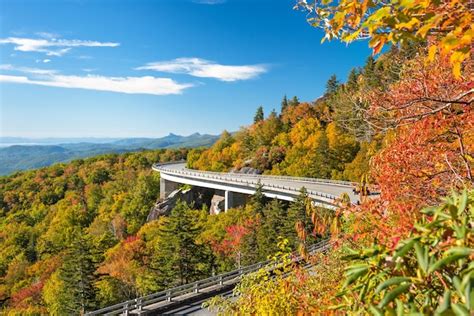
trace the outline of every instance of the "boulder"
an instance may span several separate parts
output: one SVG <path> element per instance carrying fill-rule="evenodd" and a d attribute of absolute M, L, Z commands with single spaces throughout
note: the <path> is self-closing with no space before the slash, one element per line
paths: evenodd
<path fill-rule="evenodd" d="M 214 194 L 211 200 L 210 213 L 211 214 L 218 214 L 223 211 L 225 210 L 225 197 L 221 195 L 215 194 Z"/>
<path fill-rule="evenodd" d="M 211 198 L 214 193 L 211 189 L 195 187 L 184 189 L 180 188 L 170 193 L 167 198 L 163 199 L 158 199 L 155 205 L 151 209 L 149 214 L 147 218 L 147 222 L 149 222 L 157 219 L 161 216 L 165 216 L 170 214 L 171 210 L 175 207 L 178 201 L 182 201 L 196 209 L 202 208 L 206 204 L 209 208 L 211 204 Z"/>

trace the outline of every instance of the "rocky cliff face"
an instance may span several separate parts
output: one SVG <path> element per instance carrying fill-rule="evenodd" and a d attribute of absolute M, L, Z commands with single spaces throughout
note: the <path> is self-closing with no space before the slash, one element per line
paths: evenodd
<path fill-rule="evenodd" d="M 214 190 L 210 189 L 195 187 L 189 189 L 185 189 L 181 188 L 174 191 L 164 200 L 161 199 L 160 198 L 152 208 L 147 218 L 147 222 L 155 220 L 164 215 L 169 215 L 171 211 L 179 200 L 193 206 L 193 208 L 200 209 L 205 205 L 209 208 L 211 205 L 211 200 L 214 194 Z"/>
<path fill-rule="evenodd" d="M 230 173 L 234 173 L 249 174 L 259 174 L 263 173 L 259 170 L 251 167 L 243 167 L 239 169 L 235 169 L 235 168 L 230 171 Z"/>
<path fill-rule="evenodd" d="M 214 194 L 211 200 L 210 214 L 218 214 L 223 211 L 224 211 L 225 207 L 225 197 L 222 195 L 218 194 Z"/>

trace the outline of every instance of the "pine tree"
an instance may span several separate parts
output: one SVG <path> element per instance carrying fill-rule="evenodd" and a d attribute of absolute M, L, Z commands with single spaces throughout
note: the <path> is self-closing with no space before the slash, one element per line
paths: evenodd
<path fill-rule="evenodd" d="M 283 114 L 285 112 L 289 105 L 289 103 L 286 95 L 284 95 L 284 96 L 281 103 L 281 114 Z"/>
<path fill-rule="evenodd" d="M 250 210 L 252 215 L 252 224 L 248 228 L 248 232 L 243 239 L 241 251 L 242 255 L 242 264 L 245 265 L 251 264 L 260 261 L 265 258 L 261 256 L 261 252 L 259 249 L 258 237 L 260 228 L 262 224 L 265 220 L 265 216 L 264 211 L 266 205 L 267 199 L 263 193 L 263 185 L 259 182 L 257 185 L 255 193 L 252 196 L 247 206 Z"/>
<path fill-rule="evenodd" d="M 357 69 L 356 68 L 352 68 L 349 74 L 346 86 L 351 90 L 356 90 L 358 86 L 358 79 L 359 73 Z"/>
<path fill-rule="evenodd" d="M 72 243 L 70 247 L 63 256 L 64 260 L 59 272 L 59 278 L 62 282 L 63 286 L 63 291 L 66 295 L 60 297 L 64 300 L 60 303 L 69 314 L 82 314 L 86 311 L 92 310 L 96 308 L 94 283 L 96 279 L 95 273 L 97 266 L 93 259 L 93 254 L 91 248 L 91 241 L 84 235 L 79 235 Z"/>
<path fill-rule="evenodd" d="M 200 232 L 200 228 L 196 224 L 196 219 L 187 205 L 182 202 L 178 202 L 166 219 L 166 223 L 159 229 L 159 239 L 156 248 L 156 253 L 153 260 L 152 268 L 158 270 L 160 277 L 158 283 L 163 287 L 168 287 L 178 284 L 185 284 L 196 280 L 206 276 L 210 273 L 208 265 L 202 263 L 211 261 L 207 257 L 207 252 L 204 246 L 197 244 L 196 239 Z"/>
<path fill-rule="evenodd" d="M 264 120 L 264 113 L 262 105 L 261 107 L 260 105 L 257 109 L 256 113 L 254 117 L 254 123 L 256 123 Z"/>
<path fill-rule="evenodd" d="M 247 229 L 249 229 L 248 233 L 244 236 L 241 249 L 241 263 L 243 266 L 252 264 L 263 260 L 264 258 L 261 257 L 260 254 L 258 242 L 258 233 L 260 226 L 258 222 L 261 218 L 257 215 L 256 217 L 257 221 L 252 226 Z"/>
<path fill-rule="evenodd" d="M 263 193 L 263 185 L 259 182 L 258 182 L 255 193 L 252 196 L 250 200 L 249 205 L 255 215 L 259 215 L 263 217 L 264 215 L 264 209 L 266 204 L 266 200 L 267 200 L 264 194 Z"/>
<path fill-rule="evenodd" d="M 301 103 L 300 102 L 297 96 L 293 96 L 292 100 L 290 101 L 289 105 L 293 107 L 297 106 Z"/>
<path fill-rule="evenodd" d="M 382 86 L 382 85 L 379 74 L 377 74 L 376 67 L 376 60 L 372 57 L 374 56 L 369 56 L 367 59 L 365 64 L 363 68 L 364 80 L 368 87 L 378 87 Z"/>
<path fill-rule="evenodd" d="M 336 76 L 336 75 L 333 74 L 329 79 L 326 84 L 326 95 L 330 95 L 335 93 L 338 89 L 340 85 L 340 84 Z"/>
<path fill-rule="evenodd" d="M 308 169 L 308 175 L 311 177 L 329 179 L 331 178 L 331 172 L 335 163 L 339 160 L 334 158 L 330 156 L 329 140 L 325 131 L 321 136 L 319 144 L 316 148 L 311 149 L 311 155 L 310 153 L 311 161 L 311 165 Z"/>
<path fill-rule="evenodd" d="M 290 205 L 288 212 L 287 223 L 286 221 L 285 229 L 288 235 L 288 239 L 295 248 L 300 242 L 307 244 L 312 242 L 311 235 L 313 231 L 313 226 L 310 215 L 307 212 L 309 200 L 306 188 L 302 187 L 299 194 Z M 296 227 L 298 225 L 303 229 L 306 236 L 306 240 L 302 240 L 298 236 Z M 301 236 L 301 232 L 299 235 Z"/>
<path fill-rule="evenodd" d="M 269 118 L 278 119 L 278 117 L 277 113 L 275 109 L 271 109 L 273 110 L 270 112 Z"/>
<path fill-rule="evenodd" d="M 264 211 L 265 217 L 263 222 L 260 228 L 257 233 L 257 237 L 259 253 L 261 258 L 266 259 L 269 255 L 273 255 L 279 250 L 277 245 L 279 236 L 286 238 L 284 226 L 286 222 L 287 212 L 282 202 L 277 199 L 273 199 L 270 203 L 267 204 Z"/>

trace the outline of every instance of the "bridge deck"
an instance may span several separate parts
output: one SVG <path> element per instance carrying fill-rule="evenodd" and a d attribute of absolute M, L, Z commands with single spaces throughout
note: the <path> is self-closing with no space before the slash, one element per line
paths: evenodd
<path fill-rule="evenodd" d="M 266 188 L 277 191 L 286 192 L 291 192 L 295 196 L 297 191 L 304 187 L 310 192 L 320 193 L 322 197 L 326 196 L 327 198 L 332 199 L 339 197 L 346 192 L 350 198 L 352 203 L 357 203 L 359 200 L 359 196 L 353 192 L 355 184 L 350 182 L 296 177 L 287 177 L 245 174 L 209 172 L 187 169 L 184 162 L 174 163 L 158 165 L 154 165 L 154 170 L 177 177 L 199 179 L 205 181 L 210 181 L 230 185 L 240 186 L 248 184 L 250 186 L 255 187 L 255 183 L 258 181 Z"/>

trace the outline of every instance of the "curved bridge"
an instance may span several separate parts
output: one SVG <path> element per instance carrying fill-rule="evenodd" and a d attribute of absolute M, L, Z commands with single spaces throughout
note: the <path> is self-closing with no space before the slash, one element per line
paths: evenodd
<path fill-rule="evenodd" d="M 354 194 L 353 189 L 356 184 L 351 182 L 311 178 L 280 176 L 259 175 L 249 174 L 200 171 L 186 168 L 186 163 L 182 161 L 169 163 L 153 164 L 153 170 L 161 173 L 160 186 L 160 197 L 165 198 L 173 191 L 179 187 L 179 184 L 184 184 L 218 190 L 222 192 L 225 200 L 225 210 L 242 204 L 243 197 L 254 194 L 259 183 L 263 186 L 263 194 L 270 198 L 276 198 L 281 200 L 292 201 L 300 194 L 300 188 L 305 187 L 310 198 L 314 201 L 315 205 L 323 206 L 329 208 L 334 208 L 335 204 L 335 200 L 345 193 L 350 197 L 352 203 L 357 203 L 359 199 L 358 195 Z"/>

